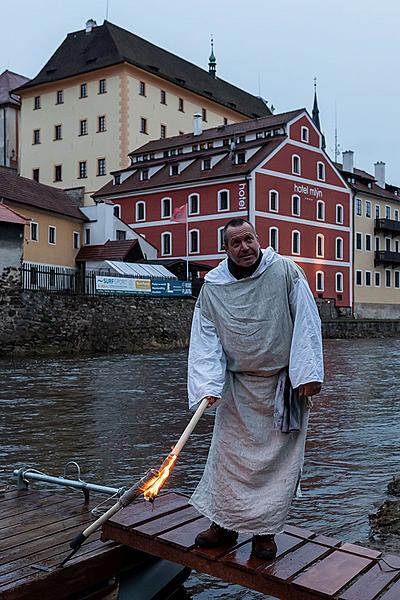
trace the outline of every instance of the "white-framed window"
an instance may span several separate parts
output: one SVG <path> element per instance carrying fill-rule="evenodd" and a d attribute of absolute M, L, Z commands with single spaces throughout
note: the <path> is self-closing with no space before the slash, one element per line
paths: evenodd
<path fill-rule="evenodd" d="M 91 232 L 90 228 L 85 228 L 85 244 L 90 244 L 91 238 Z"/>
<path fill-rule="evenodd" d="M 97 161 L 97 176 L 105 176 L 106 174 L 106 159 L 104 158 L 98 158 Z"/>
<path fill-rule="evenodd" d="M 336 287 L 336 293 L 343 293 L 343 273 L 337 271 L 335 279 Z"/>
<path fill-rule="evenodd" d="M 83 178 L 87 178 L 87 161 L 79 161 L 78 166 L 78 178 L 82 179 Z"/>
<path fill-rule="evenodd" d="M 83 119 L 79 121 L 79 136 L 89 135 L 88 134 L 88 121 L 87 119 Z"/>
<path fill-rule="evenodd" d="M 392 287 L 392 274 L 391 270 L 387 269 L 386 271 L 385 269 L 385 287 L 388 288 Z"/>
<path fill-rule="evenodd" d="M 197 229 L 193 229 L 189 231 L 189 253 L 199 253 L 200 249 L 200 231 Z"/>
<path fill-rule="evenodd" d="M 300 196 L 296 195 L 292 195 L 292 215 L 296 216 L 300 216 Z"/>
<path fill-rule="evenodd" d="M 301 160 L 299 156 L 297 155 L 292 155 L 292 173 L 298 175 L 302 174 L 301 173 Z"/>
<path fill-rule="evenodd" d="M 362 233 L 358 232 L 356 232 L 356 250 L 362 250 Z"/>
<path fill-rule="evenodd" d="M 376 218 L 380 218 L 380 206 L 381 205 L 377 204 L 375 206 L 375 216 Z"/>
<path fill-rule="evenodd" d="M 398 270 L 394 271 L 394 286 L 395 288 L 399 288 L 400 286 L 400 271 L 396 271 Z"/>
<path fill-rule="evenodd" d="M 106 130 L 106 115 L 99 115 L 97 118 L 97 132 L 105 132 Z"/>
<path fill-rule="evenodd" d="M 277 253 L 279 250 L 279 229 L 276 227 L 270 227 L 269 230 L 269 246 L 271 246 Z"/>
<path fill-rule="evenodd" d="M 370 252 L 372 249 L 372 238 L 371 234 L 365 234 L 365 251 L 366 251 Z"/>
<path fill-rule="evenodd" d="M 161 235 L 161 252 L 163 256 L 167 256 L 172 255 L 172 234 L 169 232 L 163 232 Z"/>
<path fill-rule="evenodd" d="M 316 256 L 320 258 L 324 257 L 324 235 L 322 234 L 317 234 L 316 237 Z"/>
<path fill-rule="evenodd" d="M 224 211 L 228 211 L 230 207 L 230 194 L 229 190 L 225 189 L 218 191 L 218 210 L 219 212 Z"/>
<path fill-rule="evenodd" d="M 325 181 L 325 165 L 323 162 L 319 161 L 317 163 L 317 179 L 323 181 Z"/>
<path fill-rule="evenodd" d="M 302 126 L 301 129 L 301 141 L 307 143 L 309 142 L 309 131 L 308 127 L 304 126 Z"/>
<path fill-rule="evenodd" d="M 400 210 L 396 209 L 394 211 L 394 219 L 395 221 L 399 221 L 399 211 Z"/>
<path fill-rule="evenodd" d="M 171 197 L 165 197 L 161 199 L 161 218 L 170 218 L 172 213 L 172 201 Z"/>
<path fill-rule="evenodd" d="M 146 83 L 144 81 L 140 81 L 139 84 L 139 95 L 144 96 L 146 96 Z"/>
<path fill-rule="evenodd" d="M 371 287 L 372 283 L 372 275 L 371 271 L 365 271 L 365 286 L 367 287 Z"/>
<path fill-rule="evenodd" d="M 362 270 L 356 270 L 355 273 L 355 284 L 358 286 L 362 286 L 362 282 L 363 276 L 362 278 L 363 273 Z"/>
<path fill-rule="evenodd" d="M 270 190 L 269 193 L 269 210 L 272 212 L 278 212 L 279 208 L 279 192 L 275 190 Z"/>
<path fill-rule="evenodd" d="M 200 195 L 197 193 L 193 193 L 189 195 L 188 200 L 188 214 L 191 215 L 195 215 L 200 213 Z"/>
<path fill-rule="evenodd" d="M 136 221 L 144 221 L 146 218 L 146 206 L 144 201 L 138 201 L 136 204 Z"/>
<path fill-rule="evenodd" d="M 54 226 L 49 225 L 48 230 L 48 243 L 54 245 L 56 244 L 56 227 Z"/>
<path fill-rule="evenodd" d="M 217 244 L 218 252 L 223 252 L 224 250 L 224 239 L 223 237 L 224 227 L 219 227 L 217 230 Z"/>
<path fill-rule="evenodd" d="M 365 204 L 365 215 L 367 218 L 371 218 L 371 203 L 370 201 L 366 201 Z"/>
<path fill-rule="evenodd" d="M 385 218 L 387 219 L 391 219 L 391 207 L 387 205 L 385 207 Z"/>
<path fill-rule="evenodd" d="M 343 260 L 343 239 L 340 237 L 338 237 L 337 236 L 335 246 L 336 244 L 336 259 L 339 260 Z"/>
<path fill-rule="evenodd" d="M 41 96 L 35 96 L 34 99 L 34 110 L 37 110 L 41 108 Z"/>
<path fill-rule="evenodd" d="M 324 292 L 324 272 L 322 271 L 317 271 L 316 274 L 316 291 L 319 292 Z"/>
<path fill-rule="evenodd" d="M 31 221 L 30 224 L 30 240 L 33 241 L 39 241 L 39 226 L 37 222 Z"/>
<path fill-rule="evenodd" d="M 344 222 L 344 210 L 343 205 L 339 204 L 337 204 L 336 207 L 336 223 L 339 224 L 343 224 Z"/>
<path fill-rule="evenodd" d="M 99 81 L 98 92 L 99 94 L 103 94 L 107 92 L 106 85 L 106 79 L 100 79 Z"/>
<path fill-rule="evenodd" d="M 80 84 L 80 94 L 79 98 L 86 98 L 88 95 L 87 84 L 86 82 Z"/>
<path fill-rule="evenodd" d="M 292 232 L 292 254 L 297 255 L 301 254 L 300 253 L 300 232 L 296 230 L 295 230 L 293 231 Z"/>
<path fill-rule="evenodd" d="M 120 218 L 121 214 L 121 206 L 118 204 L 114 204 L 113 209 L 113 215 L 118 218 Z"/>
<path fill-rule="evenodd" d="M 385 250 L 386 252 L 390 252 L 391 250 L 391 238 L 387 237 L 385 239 Z"/>
<path fill-rule="evenodd" d="M 381 285 L 381 273 L 376 271 L 375 270 L 374 277 L 374 283 L 375 287 L 380 287 Z"/>
<path fill-rule="evenodd" d="M 321 200 L 318 200 L 316 206 L 317 212 L 316 216 L 317 220 L 324 221 L 325 219 L 325 202 Z"/>
<path fill-rule="evenodd" d="M 56 104 L 63 104 L 64 102 L 64 94 L 63 90 L 58 90 L 56 93 Z"/>
<path fill-rule="evenodd" d="M 79 249 L 80 245 L 80 233 L 75 231 L 73 233 L 73 249 Z"/>
<path fill-rule="evenodd" d="M 361 199 L 357 198 L 356 199 L 356 215 L 358 216 L 362 216 L 362 203 Z"/>
<path fill-rule="evenodd" d="M 379 236 L 375 236 L 375 249 L 376 251 L 380 251 L 380 240 Z"/>

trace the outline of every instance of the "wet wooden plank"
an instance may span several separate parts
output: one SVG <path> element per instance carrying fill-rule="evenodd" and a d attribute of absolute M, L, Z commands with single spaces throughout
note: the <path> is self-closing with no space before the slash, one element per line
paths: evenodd
<path fill-rule="evenodd" d="M 315 533 L 312 531 L 301 527 L 295 526 L 288 524 L 287 523 L 284 527 L 284 533 L 286 533 L 299 537 L 303 539 L 309 539 L 315 536 Z"/>
<path fill-rule="evenodd" d="M 65 515 L 70 514 L 71 509 L 77 509 L 80 513 L 84 506 L 78 498 L 64 498 L 64 500 L 56 504 L 45 505 L 30 511 L 4 518 L 0 522 L 0 537 L 6 537 L 10 534 L 15 535 L 19 533 L 40 527 L 52 522 L 62 520 Z"/>
<path fill-rule="evenodd" d="M 313 542 L 319 544 L 334 548 L 340 546 L 342 544 L 341 540 L 330 536 L 322 535 L 324 534 L 320 534 L 318 535 L 317 535 L 313 538 Z"/>
<path fill-rule="evenodd" d="M 201 514 L 193 507 L 187 504 L 187 507 L 171 514 L 168 514 L 143 524 L 134 528 L 134 530 L 142 534 L 153 536 L 156 535 L 160 535 L 170 530 L 183 525 L 188 522 L 201 518 Z"/>
<path fill-rule="evenodd" d="M 398 581 L 392 585 L 389 590 L 385 592 L 382 596 L 380 596 L 379 600 L 399 600 L 400 596 L 400 581 Z"/>
<path fill-rule="evenodd" d="M 399 577 L 400 573 L 391 569 L 383 563 L 375 565 L 364 574 L 344 592 L 340 596 L 340 600 L 373 600 L 395 579 Z M 384 557 L 390 564 L 397 568 L 400 568 L 400 557 L 388 555 Z M 398 597 L 400 598 L 400 593 Z"/>
<path fill-rule="evenodd" d="M 35 494 L 29 494 L 23 493 L 22 497 L 12 498 L 1 503 L 0 504 L 0 518 L 22 513 L 26 510 L 31 510 L 37 507 L 48 505 L 49 503 L 61 501 L 59 500 L 64 499 L 66 496 L 56 494 L 48 492 L 42 492 Z"/>
<path fill-rule="evenodd" d="M 157 537 L 159 539 L 179 547 L 188 550 L 194 547 L 196 535 L 210 526 L 210 520 L 202 516 L 201 518 L 176 528 Z"/>
<path fill-rule="evenodd" d="M 331 549 L 314 543 L 311 541 L 288 553 L 279 560 L 277 560 L 266 568 L 262 570 L 264 576 L 282 580 L 285 581 L 298 574 L 317 560 L 322 558 L 332 551 Z"/>
<path fill-rule="evenodd" d="M 256 557 L 251 554 L 252 547 L 251 542 L 243 545 L 226 555 L 221 559 L 224 563 L 230 566 L 246 570 L 255 570 L 262 569 L 273 562 L 272 560 L 268 561 L 263 560 Z M 275 536 L 275 540 L 277 545 L 277 554 L 275 560 L 290 550 L 299 547 L 305 543 L 302 539 L 283 533 Z"/>
<path fill-rule="evenodd" d="M 349 543 L 343 543 L 340 547 L 340 551 L 345 551 L 365 557 L 374 559 L 378 558 L 381 554 L 381 552 L 370 548 L 366 548 L 355 544 Z"/>
<path fill-rule="evenodd" d="M 330 597 L 336 594 L 355 577 L 369 566 L 373 564 L 371 559 L 346 553 L 336 550 L 324 559 L 312 566 L 306 571 L 302 573 L 294 579 L 293 584 L 304 589 L 311 590 Z"/>
<path fill-rule="evenodd" d="M 185 508 L 188 504 L 188 498 L 180 494 L 173 493 L 169 493 L 158 497 L 153 504 L 142 500 L 134 503 L 122 509 L 111 518 L 109 522 L 114 526 L 124 528 L 133 528 L 153 519 L 176 511 Z"/>

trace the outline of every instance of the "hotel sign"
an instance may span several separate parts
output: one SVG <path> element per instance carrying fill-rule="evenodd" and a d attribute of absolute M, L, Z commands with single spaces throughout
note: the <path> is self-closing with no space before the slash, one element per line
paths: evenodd
<path fill-rule="evenodd" d="M 301 195 L 307 200 L 323 200 L 323 190 L 318 187 L 306 185 L 307 184 L 299 184 L 293 183 L 293 193 Z"/>

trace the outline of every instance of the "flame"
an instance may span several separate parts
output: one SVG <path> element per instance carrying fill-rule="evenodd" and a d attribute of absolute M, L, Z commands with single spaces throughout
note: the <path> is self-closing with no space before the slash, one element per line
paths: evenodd
<path fill-rule="evenodd" d="M 159 470 L 156 475 L 147 482 L 142 489 L 144 496 L 145 500 L 149 501 L 153 501 L 159 492 L 161 488 L 169 476 L 172 469 L 177 459 L 177 456 L 171 453 L 166 459 Z"/>

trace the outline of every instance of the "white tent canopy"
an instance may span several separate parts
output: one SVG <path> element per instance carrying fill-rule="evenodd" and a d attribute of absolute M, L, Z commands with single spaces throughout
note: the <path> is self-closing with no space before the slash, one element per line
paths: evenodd
<path fill-rule="evenodd" d="M 175 275 L 171 273 L 168 269 L 161 265 L 148 264 L 130 263 L 106 260 L 105 262 L 118 273 L 122 275 L 129 275 L 137 277 L 144 277 L 163 278 L 178 279 Z"/>

